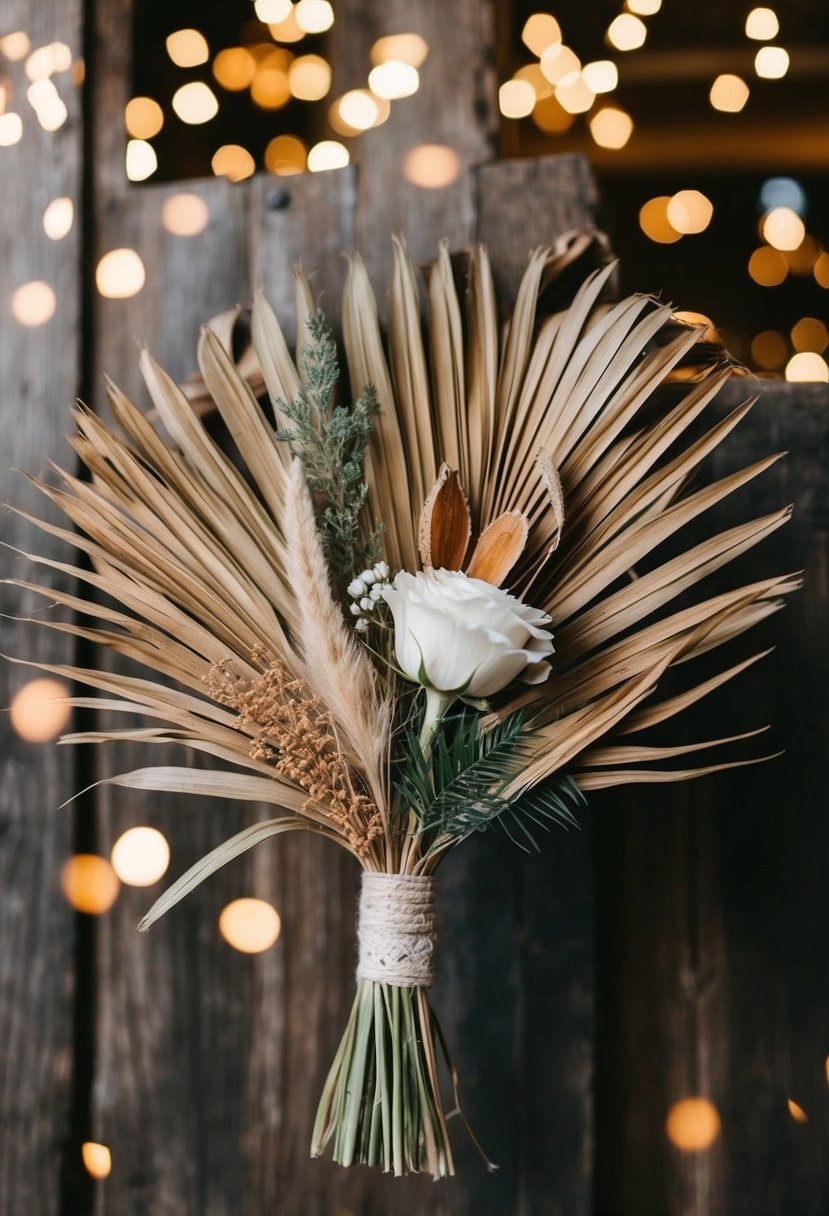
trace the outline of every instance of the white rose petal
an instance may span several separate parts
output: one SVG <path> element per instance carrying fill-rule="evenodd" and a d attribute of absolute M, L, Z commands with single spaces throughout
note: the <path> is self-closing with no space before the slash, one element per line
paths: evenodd
<path fill-rule="evenodd" d="M 530 683 L 542 682 L 550 673 L 548 658 L 553 652 L 552 636 L 546 628 L 551 618 L 501 589 L 457 571 L 437 570 L 411 574 L 399 571 L 392 585 L 382 590 L 394 618 L 396 659 L 407 678 L 441 692 L 485 698 L 499 691 L 519 677 Z"/>

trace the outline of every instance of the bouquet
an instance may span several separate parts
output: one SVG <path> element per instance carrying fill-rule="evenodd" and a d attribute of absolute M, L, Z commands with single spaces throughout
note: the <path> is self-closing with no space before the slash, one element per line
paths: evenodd
<path fill-rule="evenodd" d="M 532 252 L 508 320 L 502 327 L 486 249 L 452 259 L 444 245 L 426 273 L 426 324 L 418 277 L 397 240 L 385 335 L 364 264 L 351 258 L 343 301 L 343 340 L 349 395 L 344 392 L 338 347 L 303 273 L 296 271 L 296 346 L 293 354 L 263 294 L 252 304 L 251 337 L 261 402 L 213 330 L 204 328 L 198 348 L 202 378 L 236 453 L 217 443 L 184 391 L 143 351 L 139 357 L 159 427 L 110 384 L 109 399 L 120 433 L 79 405 L 74 446 L 90 478 L 62 473 L 63 489 L 40 485 L 77 530 L 42 525 L 88 555 L 87 566 L 38 559 L 92 588 L 87 597 L 21 582 L 92 623 L 39 622 L 96 642 L 151 673 L 49 667 L 100 692 L 75 704 L 140 716 L 151 724 L 75 734 L 72 739 L 177 743 L 213 758 L 220 768 L 149 767 L 108 778 L 115 785 L 262 801 L 279 809 L 208 854 L 162 895 L 139 926 L 145 930 L 213 872 L 256 844 L 286 832 L 309 831 L 348 851 L 362 869 L 356 999 L 319 1103 L 310 1151 L 395 1172 L 454 1173 L 439 1056 L 446 1053 L 427 995 L 435 976 L 435 876 L 445 854 L 476 832 L 498 828 L 520 846 L 534 847 L 541 829 L 574 825 L 586 792 L 622 783 L 679 781 L 750 760 L 671 761 L 748 736 L 670 746 L 648 742 L 647 733 L 713 692 L 760 655 L 682 681 L 654 700 L 665 672 L 726 644 L 776 610 L 797 580 L 779 575 L 706 598 L 702 580 L 783 525 L 788 509 L 683 545 L 683 528 L 768 468 L 776 455 L 710 484 L 696 479 L 706 456 L 729 435 L 753 403 L 706 427 L 704 413 L 733 369 L 723 351 L 710 350 L 684 369 L 705 330 L 677 322 L 669 306 L 643 294 L 608 303 L 609 264 L 584 275 L 568 307 L 547 312 L 548 286 L 585 246 L 576 234 Z M 675 383 L 672 403 L 656 393 L 667 379 Z"/>

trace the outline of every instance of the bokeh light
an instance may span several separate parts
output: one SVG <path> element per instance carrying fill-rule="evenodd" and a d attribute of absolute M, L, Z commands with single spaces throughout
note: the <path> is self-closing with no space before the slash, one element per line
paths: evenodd
<path fill-rule="evenodd" d="M 12 727 L 21 738 L 30 742 L 44 742 L 56 739 L 65 729 L 69 722 L 72 710 L 65 700 L 71 695 L 69 687 L 64 682 L 49 678 L 37 678 L 23 685 L 13 697 L 10 708 L 10 718 Z"/>
<path fill-rule="evenodd" d="M 341 134 L 352 136 L 381 124 L 389 117 L 390 105 L 388 101 L 377 97 L 367 89 L 354 89 L 342 95 L 329 109 L 329 120 L 333 128 Z"/>
<path fill-rule="evenodd" d="M 108 1146 L 95 1142 L 84 1142 L 81 1149 L 83 1163 L 90 1176 L 96 1179 L 101 1180 L 109 1176 L 112 1167 L 111 1154 Z"/>
<path fill-rule="evenodd" d="M 709 226 L 713 213 L 713 205 L 707 197 L 699 191 L 690 189 L 677 192 L 671 199 L 667 208 L 667 218 L 674 229 L 681 234 L 697 234 L 702 232 Z"/>
<path fill-rule="evenodd" d="M 7 147 L 12 146 L 20 141 L 23 131 L 23 124 L 20 115 L 15 112 L 10 112 L 0 115 L 0 147 Z"/>
<path fill-rule="evenodd" d="M 297 23 L 304 32 L 310 34 L 319 34 L 329 29 L 334 24 L 334 11 L 329 0 L 300 0 L 294 11 Z"/>
<path fill-rule="evenodd" d="M 60 881 L 63 894 L 70 906 L 77 911 L 91 915 L 100 915 L 108 911 L 116 901 L 120 890 L 120 883 L 109 861 L 95 854 L 76 854 L 68 859 L 62 867 Z"/>
<path fill-rule="evenodd" d="M 813 275 L 817 284 L 823 288 L 829 288 L 829 253 L 823 252 L 815 259 L 812 269 Z"/>
<path fill-rule="evenodd" d="M 115 873 L 122 883 L 136 887 L 143 887 L 151 885 L 158 881 L 168 869 L 170 858 L 170 848 L 165 836 L 155 828 L 144 826 L 129 828 L 117 839 L 112 848 L 110 858 Z"/>
<path fill-rule="evenodd" d="M 259 20 L 266 24 L 283 22 L 292 13 L 293 7 L 292 0 L 255 0 L 254 9 Z"/>
<path fill-rule="evenodd" d="M 251 898 L 241 898 L 231 902 L 222 911 L 219 918 L 219 930 L 224 939 L 235 949 L 244 953 L 260 953 L 270 948 L 279 937 L 281 926 L 280 918 L 275 908 L 267 901 Z"/>
<path fill-rule="evenodd" d="M 609 149 L 618 150 L 625 146 L 633 131 L 633 121 L 630 115 L 618 108 L 607 106 L 598 111 L 591 117 L 589 124 L 592 137 L 598 146 Z"/>
<path fill-rule="evenodd" d="M 197 66 L 207 62 L 209 55 L 209 49 L 208 44 L 203 34 L 197 30 L 190 28 L 184 28 L 169 35 L 166 40 L 167 53 L 172 61 L 179 67 L 186 68 Z"/>
<path fill-rule="evenodd" d="M 419 88 L 419 74 L 417 69 L 411 65 L 399 60 L 388 60 L 372 68 L 368 78 L 369 87 L 378 97 L 393 100 L 413 95 Z"/>
<path fill-rule="evenodd" d="M 138 294 L 145 284 L 145 268 L 142 260 L 136 251 L 126 246 L 107 252 L 99 261 L 96 268 L 96 285 L 99 292 L 103 297 L 113 299 L 126 299 Z"/>
<path fill-rule="evenodd" d="M 268 23 L 269 30 L 274 40 L 281 43 L 293 43 L 301 41 L 307 34 L 298 23 L 295 10 L 292 6 L 286 18 L 280 21 Z"/>
<path fill-rule="evenodd" d="M 151 144 L 144 140 L 136 139 L 130 139 L 127 143 L 125 158 L 126 173 L 129 180 L 136 182 L 146 180 L 157 170 L 158 164 L 156 154 Z"/>
<path fill-rule="evenodd" d="M 821 247 L 815 238 L 807 234 L 797 249 L 786 251 L 785 256 L 790 272 L 796 275 L 807 276 L 811 273 L 815 262 L 821 252 Z"/>
<path fill-rule="evenodd" d="M 457 180 L 461 169 L 460 159 L 456 151 L 447 145 L 433 144 L 425 144 L 412 148 L 406 155 L 403 162 L 403 173 L 407 180 L 418 187 L 426 189 L 444 189 Z"/>
<path fill-rule="evenodd" d="M 767 246 L 754 250 L 748 262 L 748 274 L 759 286 L 770 287 L 779 285 L 786 279 L 788 272 L 788 265 L 786 260 L 780 252 Z"/>
<path fill-rule="evenodd" d="M 562 41 L 562 31 L 556 19 L 550 13 L 535 13 L 528 18 L 523 26 L 521 38 L 524 43 L 532 53 L 541 58 L 546 50 Z"/>
<path fill-rule="evenodd" d="M 709 95 L 710 103 L 714 109 L 722 112 L 733 113 L 740 112 L 745 106 L 748 100 L 750 91 L 748 86 L 742 78 L 736 75 L 727 73 L 717 76 L 711 87 Z"/>
<path fill-rule="evenodd" d="M 221 87 L 228 91 L 241 91 L 249 87 L 253 81 L 256 70 L 256 59 L 247 48 L 239 46 L 224 49 L 217 54 L 213 62 L 212 69 L 214 77 Z"/>
<path fill-rule="evenodd" d="M 785 367 L 785 379 L 790 382 L 816 382 L 829 383 L 829 366 L 823 356 L 813 351 L 805 351 L 794 354 Z"/>
<path fill-rule="evenodd" d="M 194 81 L 181 86 L 174 94 L 172 100 L 173 109 L 182 122 L 192 125 L 199 125 L 210 121 L 218 111 L 218 102 L 215 95 L 206 83 L 198 81 Z"/>
<path fill-rule="evenodd" d="M 693 1097 L 680 1100 L 671 1107 L 666 1120 L 666 1134 L 671 1143 L 681 1150 L 689 1152 L 699 1152 L 710 1148 L 720 1135 L 721 1127 L 720 1117 L 716 1107 L 710 1100 L 700 1097 Z"/>
<path fill-rule="evenodd" d="M 662 0 L 626 0 L 626 7 L 628 11 L 640 16 L 652 16 L 660 11 L 662 4 Z"/>
<path fill-rule="evenodd" d="M 153 138 L 162 128 L 164 121 L 164 115 L 161 106 L 152 98 L 144 96 L 139 96 L 131 99 L 125 107 L 125 123 L 127 131 L 132 138 L 145 140 Z"/>
<path fill-rule="evenodd" d="M 758 50 L 755 59 L 755 70 L 759 78 L 770 79 L 779 79 L 785 76 L 788 71 L 790 60 L 788 53 L 784 48 L 776 46 L 764 46 Z"/>
<path fill-rule="evenodd" d="M 803 1124 L 808 1123 L 808 1116 L 801 1106 L 791 1099 L 787 1099 L 787 1104 L 788 1112 L 794 1121 Z"/>
<path fill-rule="evenodd" d="M 566 78 L 555 86 L 555 96 L 562 108 L 569 113 L 583 113 L 589 110 L 595 100 L 595 95 L 580 72 L 573 76 Z"/>
<path fill-rule="evenodd" d="M 597 60 L 584 65 L 582 72 L 583 79 L 591 90 L 596 94 L 611 92 L 618 86 L 618 70 L 616 64 L 609 60 Z"/>
<path fill-rule="evenodd" d="M 530 116 L 537 100 L 535 89 L 528 81 L 513 79 L 501 85 L 499 91 L 499 108 L 502 115 L 507 118 L 518 119 Z"/>
<path fill-rule="evenodd" d="M 48 322 L 54 314 L 57 302 L 55 292 L 49 284 L 41 280 L 33 280 L 18 287 L 13 293 L 11 299 L 11 310 L 14 317 L 19 323 L 27 327 L 36 328 Z"/>
<path fill-rule="evenodd" d="M 565 132 L 570 128 L 575 120 L 575 116 L 564 110 L 554 95 L 538 101 L 533 112 L 532 118 L 534 123 L 544 132 L 554 134 Z"/>
<path fill-rule="evenodd" d="M 554 45 L 546 50 L 541 58 L 540 65 L 542 73 L 553 85 L 557 85 L 581 70 L 581 61 L 572 49 L 563 45 Z"/>
<path fill-rule="evenodd" d="M 668 206 L 670 202 L 670 196 L 659 196 L 651 199 L 642 206 L 639 213 L 640 226 L 645 235 L 655 242 L 663 244 L 673 243 L 680 239 L 681 235 L 672 225 L 668 217 Z"/>
<path fill-rule="evenodd" d="M 266 167 L 270 173 L 286 176 L 301 173 L 305 171 L 307 164 L 307 150 L 303 141 L 296 136 L 288 135 L 280 135 L 271 140 L 266 148 L 264 158 Z"/>
<path fill-rule="evenodd" d="M 607 30 L 607 41 L 619 51 L 625 52 L 637 49 L 643 46 L 647 36 L 647 28 L 644 22 L 637 16 L 629 12 L 625 12 L 614 18 Z"/>
<path fill-rule="evenodd" d="M 514 74 L 514 79 L 523 80 L 530 84 L 538 101 L 553 96 L 554 87 L 550 81 L 546 78 L 541 70 L 540 64 L 527 64 L 518 69 Z"/>
<path fill-rule="evenodd" d="M 163 203 L 161 212 L 162 226 L 173 235 L 190 237 L 200 234 L 207 226 L 210 216 L 208 204 L 196 194 L 180 192 L 169 196 Z"/>
<path fill-rule="evenodd" d="M 221 146 L 214 154 L 211 160 L 212 171 L 217 176 L 227 177 L 231 182 L 239 182 L 253 175 L 256 167 L 254 159 L 250 152 L 241 145 L 230 144 Z"/>
<path fill-rule="evenodd" d="M 333 140 L 325 140 L 317 143 L 309 150 L 307 158 L 307 167 L 309 171 L 314 172 L 328 171 L 348 166 L 350 159 L 349 150 L 341 143 Z"/>
<path fill-rule="evenodd" d="M 762 223 L 762 235 L 769 245 L 778 250 L 785 251 L 798 249 L 806 234 L 804 223 L 800 216 L 789 207 L 775 207 L 765 217 Z"/>
<path fill-rule="evenodd" d="M 771 8 L 759 7 L 750 11 L 746 18 L 745 25 L 745 33 L 748 38 L 758 41 L 765 41 L 775 37 L 779 30 L 779 22 L 775 13 Z"/>
<path fill-rule="evenodd" d="M 370 61 L 374 66 L 390 60 L 396 60 L 407 64 L 415 68 L 419 68 L 425 60 L 429 51 L 428 43 L 423 37 L 415 33 L 403 33 L 381 37 L 372 45 L 370 53 Z"/>
<path fill-rule="evenodd" d="M 22 31 L 15 31 L 0 38 L 0 50 L 8 60 L 14 62 L 22 60 L 28 55 L 31 48 L 31 43 L 27 34 Z"/>
<path fill-rule="evenodd" d="M 55 241 L 65 238 L 71 230 L 74 219 L 74 207 L 73 200 L 68 197 L 62 197 L 52 200 L 46 207 L 43 216 L 43 229 L 48 238 Z"/>
<path fill-rule="evenodd" d="M 751 352 L 752 358 L 756 365 L 765 370 L 770 370 L 780 368 L 786 360 L 788 352 L 788 345 L 783 335 L 776 330 L 766 330 L 756 335 L 751 344 Z"/>
<path fill-rule="evenodd" d="M 822 319 L 805 315 L 793 327 L 791 331 L 791 341 L 795 350 L 801 352 L 814 352 L 821 354 L 829 343 L 829 330 Z"/>
<path fill-rule="evenodd" d="M 267 110 L 274 110 L 284 107 L 291 99 L 291 90 L 287 71 L 278 66 L 270 66 L 271 61 L 269 60 L 258 67 L 250 90 L 252 101 L 261 108 Z"/>
<path fill-rule="evenodd" d="M 329 92 L 331 85 L 331 68 L 327 61 L 320 56 L 309 54 L 297 58 L 291 63 L 288 73 L 288 83 L 291 94 L 298 99 L 308 101 L 320 100 Z"/>

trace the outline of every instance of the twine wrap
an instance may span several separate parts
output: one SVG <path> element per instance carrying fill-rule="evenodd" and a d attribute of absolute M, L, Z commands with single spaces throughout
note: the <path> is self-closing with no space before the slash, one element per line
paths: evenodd
<path fill-rule="evenodd" d="M 357 969 L 357 980 L 379 981 L 399 987 L 425 988 L 434 982 L 434 958 L 437 930 L 434 882 L 433 877 L 378 873 L 363 871 L 359 906 L 358 931 L 359 954 Z"/>

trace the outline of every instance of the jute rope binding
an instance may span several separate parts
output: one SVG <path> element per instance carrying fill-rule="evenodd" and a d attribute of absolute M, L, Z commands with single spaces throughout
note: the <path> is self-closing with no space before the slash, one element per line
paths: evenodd
<path fill-rule="evenodd" d="M 433 877 L 377 873 L 364 871 L 359 906 L 358 931 L 359 953 L 357 971 L 357 979 L 378 981 L 400 987 L 430 987 L 434 980 L 434 958 L 437 929 Z"/>

